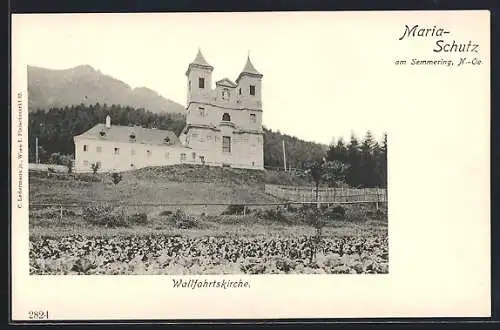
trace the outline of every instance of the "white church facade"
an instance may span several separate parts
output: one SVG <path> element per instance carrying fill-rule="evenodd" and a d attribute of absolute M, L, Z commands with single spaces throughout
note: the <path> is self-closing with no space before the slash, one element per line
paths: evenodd
<path fill-rule="evenodd" d="M 99 172 L 122 171 L 131 170 L 151 166 L 162 166 L 182 163 L 254 169 L 264 169 L 262 114 L 261 88 L 263 75 L 256 70 L 249 57 L 243 70 L 234 82 L 227 78 L 217 81 L 212 89 L 212 73 L 214 69 L 204 58 L 200 50 L 186 71 L 187 83 L 186 124 L 179 137 L 170 131 L 132 126 L 120 126 L 111 124 L 112 119 L 108 116 L 105 124 L 98 124 L 82 134 L 74 137 L 75 149 L 74 172 L 92 172 L 91 164 L 98 164 Z"/>

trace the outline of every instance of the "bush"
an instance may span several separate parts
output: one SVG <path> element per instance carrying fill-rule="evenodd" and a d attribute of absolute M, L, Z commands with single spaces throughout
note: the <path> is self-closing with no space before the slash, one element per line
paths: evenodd
<path fill-rule="evenodd" d="M 324 213 L 328 218 L 335 219 L 344 219 L 346 214 L 346 209 L 343 207 L 339 205 L 332 208 L 327 209 Z"/>
<path fill-rule="evenodd" d="M 249 210 L 245 208 L 245 205 L 235 204 L 231 204 L 233 205 L 230 205 L 220 214 L 225 215 L 233 215 L 244 214 L 244 213 Z"/>
<path fill-rule="evenodd" d="M 115 172 L 111 174 L 112 181 L 115 185 L 119 183 L 122 179 L 122 175 L 119 173 Z"/>
<path fill-rule="evenodd" d="M 84 208 L 82 215 L 84 220 L 92 224 L 107 227 L 126 227 L 130 225 L 130 221 L 124 209 L 117 208 L 113 208 L 113 206 L 108 203 L 104 202 L 105 203 L 98 203 Z"/>
<path fill-rule="evenodd" d="M 166 210 L 162 211 L 158 214 L 161 216 L 169 216 L 173 214 L 173 212 L 169 210 Z"/>
<path fill-rule="evenodd" d="M 148 218 L 146 213 L 135 213 L 129 217 L 129 220 L 131 223 L 138 224 L 142 225 L 147 223 L 148 219 Z"/>
<path fill-rule="evenodd" d="M 92 163 L 90 166 L 93 173 L 94 174 L 96 174 L 98 171 L 100 167 L 100 164 L 98 163 Z"/>
<path fill-rule="evenodd" d="M 171 217 L 172 220 L 175 224 L 177 228 L 184 229 L 194 228 L 198 226 L 198 219 L 185 213 L 185 212 L 180 209 L 178 209 Z"/>
<path fill-rule="evenodd" d="M 269 220 L 273 221 L 284 222 L 288 221 L 287 217 L 285 216 L 283 211 L 282 208 L 278 207 L 275 209 L 268 209 L 264 211 L 264 217 Z"/>

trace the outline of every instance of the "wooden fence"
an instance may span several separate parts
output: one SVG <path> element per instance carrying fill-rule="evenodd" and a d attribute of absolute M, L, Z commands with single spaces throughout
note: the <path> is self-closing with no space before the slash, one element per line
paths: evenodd
<path fill-rule="evenodd" d="M 367 202 L 387 202 L 387 189 L 381 188 L 365 188 L 361 189 L 351 188 L 319 188 L 318 193 L 319 201 L 323 203 L 344 203 Z M 265 185 L 265 192 L 270 195 L 285 200 L 296 202 L 316 202 L 316 189 L 313 187 L 282 186 L 278 185 Z"/>

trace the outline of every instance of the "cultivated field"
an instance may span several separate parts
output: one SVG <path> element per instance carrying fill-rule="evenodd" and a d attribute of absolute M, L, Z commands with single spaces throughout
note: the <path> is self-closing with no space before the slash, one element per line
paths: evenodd
<path fill-rule="evenodd" d="M 226 274 L 243 273 L 252 274 L 275 273 L 388 273 L 387 211 L 383 209 L 377 210 L 371 205 L 351 205 L 343 207 L 331 207 L 321 212 L 324 223 L 321 238 L 316 237 L 316 231 L 310 222 L 311 207 L 285 206 L 254 206 L 243 209 L 239 206 L 160 206 L 166 203 L 229 203 L 238 204 L 283 202 L 264 193 L 264 183 L 291 185 L 311 185 L 306 179 L 271 173 L 215 168 L 199 168 L 192 166 L 179 166 L 167 168 L 152 168 L 124 173 L 122 181 L 115 185 L 108 175 L 51 176 L 41 173 L 30 173 L 30 245 L 30 274 Z M 75 203 L 70 207 L 58 207 L 61 204 Z M 136 205 L 150 203 L 145 206 Z"/>

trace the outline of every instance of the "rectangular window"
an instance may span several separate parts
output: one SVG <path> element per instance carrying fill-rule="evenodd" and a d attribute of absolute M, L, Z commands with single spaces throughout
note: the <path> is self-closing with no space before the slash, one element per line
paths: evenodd
<path fill-rule="evenodd" d="M 186 154 L 185 153 L 181 153 L 180 155 L 180 159 L 181 161 L 185 161 L 186 159 Z"/>
<path fill-rule="evenodd" d="M 150 150 L 147 150 L 147 156 L 150 157 L 151 157 L 152 154 Z"/>
<path fill-rule="evenodd" d="M 239 95 L 243 94 L 242 93 L 241 88 L 239 88 Z"/>
<path fill-rule="evenodd" d="M 250 119 L 252 123 L 255 123 L 256 121 L 256 115 L 254 114 L 250 114 Z"/>
<path fill-rule="evenodd" d="M 165 159 L 169 159 L 169 154 L 167 151 L 165 154 Z"/>
<path fill-rule="evenodd" d="M 205 108 L 201 107 L 199 107 L 200 115 L 200 116 L 204 117 L 206 115 L 205 110 Z"/>
<path fill-rule="evenodd" d="M 131 154 L 133 157 L 136 153 L 134 149 L 131 149 Z"/>
<path fill-rule="evenodd" d="M 194 152 L 193 151 L 192 156 L 193 161 L 197 160 L 196 159 L 196 153 Z"/>
<path fill-rule="evenodd" d="M 99 169 L 102 168 L 102 163 L 99 161 L 96 162 L 96 163 Z"/>
<path fill-rule="evenodd" d="M 205 89 L 205 79 L 203 78 L 199 78 L 199 88 L 203 89 L 204 87 Z"/>
<path fill-rule="evenodd" d="M 114 155 L 119 155 L 119 148 L 116 148 L 115 146 L 114 151 Z"/>
<path fill-rule="evenodd" d="M 227 136 L 223 136 L 222 145 L 223 152 L 228 153 L 232 152 L 231 151 L 231 137 Z"/>
<path fill-rule="evenodd" d="M 86 166 L 90 165 L 89 164 L 88 161 L 84 160 L 86 161 L 83 161 L 83 165 Z"/>
<path fill-rule="evenodd" d="M 102 147 L 101 146 L 97 146 L 96 148 L 96 152 L 101 152 L 102 151 Z"/>
<path fill-rule="evenodd" d="M 255 85 L 250 85 L 250 95 L 253 95 L 254 97 L 255 93 Z"/>
<path fill-rule="evenodd" d="M 84 152 L 88 151 L 88 146 L 87 145 L 83 145 L 83 150 Z"/>

